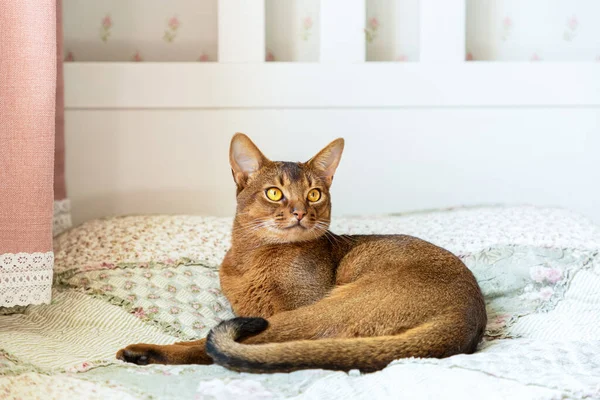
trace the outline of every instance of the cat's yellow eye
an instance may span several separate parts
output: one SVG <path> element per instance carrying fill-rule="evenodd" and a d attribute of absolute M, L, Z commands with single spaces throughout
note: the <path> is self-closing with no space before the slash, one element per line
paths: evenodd
<path fill-rule="evenodd" d="M 314 202 L 318 201 L 321 197 L 321 193 L 319 189 L 312 189 L 308 194 L 307 198 L 310 202 Z"/>
<path fill-rule="evenodd" d="M 269 199 L 273 201 L 278 201 L 282 199 L 283 195 L 280 189 L 273 187 L 268 189 L 267 188 L 266 194 Z"/>

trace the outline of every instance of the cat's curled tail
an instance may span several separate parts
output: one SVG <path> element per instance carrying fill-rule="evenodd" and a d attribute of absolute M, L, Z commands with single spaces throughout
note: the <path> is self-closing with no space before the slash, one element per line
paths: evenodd
<path fill-rule="evenodd" d="M 236 342 L 261 333 L 269 326 L 268 321 L 262 318 L 243 318 L 239 317 L 221 323 L 210 332 L 207 339 L 206 350 L 215 363 L 236 371 L 265 373 L 278 372 L 287 372 L 302 369 L 323 369 L 347 371 L 357 369 L 366 372 L 380 370 L 396 359 L 412 357 L 430 357 L 441 358 L 460 353 L 474 353 L 484 330 L 461 335 L 456 332 L 465 332 L 465 326 L 457 326 L 455 319 L 449 319 L 427 322 L 396 335 L 384 336 L 348 338 L 327 338 L 315 340 L 299 340 L 277 343 L 246 344 Z"/>

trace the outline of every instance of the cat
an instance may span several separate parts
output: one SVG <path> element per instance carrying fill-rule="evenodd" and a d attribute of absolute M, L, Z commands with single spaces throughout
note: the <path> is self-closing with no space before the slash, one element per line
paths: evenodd
<path fill-rule="evenodd" d="M 446 357 L 458 354 L 475 352 L 484 332 L 487 320 L 484 300 L 479 286 L 470 270 L 452 253 L 423 240 L 405 235 L 337 235 L 329 231 L 331 204 L 330 188 L 344 148 L 344 139 L 334 140 L 306 163 L 269 161 L 246 135 L 239 133 L 232 138 L 229 157 L 237 192 L 237 210 L 233 225 L 231 246 L 220 267 L 220 282 L 224 293 L 238 317 L 221 323 L 211 330 L 206 339 L 163 346 L 144 344 L 131 345 L 117 352 L 117 358 L 138 364 L 206 364 L 214 362 L 233 370 L 251 372 L 283 372 L 313 368 L 348 371 L 354 369 L 366 372 L 380 370 L 394 360 L 409 357 Z M 375 205 L 382 192 L 373 191 Z"/>

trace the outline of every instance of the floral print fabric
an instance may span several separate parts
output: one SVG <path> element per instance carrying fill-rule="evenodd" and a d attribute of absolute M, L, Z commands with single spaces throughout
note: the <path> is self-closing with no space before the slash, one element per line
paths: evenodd
<path fill-rule="evenodd" d="M 456 393 L 465 388 L 483 393 L 490 388 L 525 398 L 579 398 L 600 395 L 591 378 L 599 362 L 591 348 L 600 345 L 600 313 L 595 299 L 600 291 L 600 228 L 582 217 L 561 209 L 525 207 L 474 207 L 377 217 L 340 218 L 331 225 L 335 233 L 401 233 L 414 235 L 449 249 L 460 257 L 476 276 L 486 299 L 489 321 L 480 352 L 471 356 L 458 356 L 443 360 L 399 360 L 379 373 L 368 375 L 323 371 L 303 371 L 291 374 L 258 375 L 234 373 L 217 366 L 133 366 L 113 359 L 117 348 L 133 342 L 169 343 L 203 337 L 219 321 L 234 316 L 219 287 L 218 267 L 230 243 L 231 219 L 191 216 L 130 216 L 89 221 L 58 236 L 55 241 L 56 265 L 53 302 L 50 306 L 34 306 L 1 316 L 0 333 L 0 389 L 14 397 L 24 396 L 47 374 L 61 378 L 56 381 L 74 393 L 86 389 L 118 393 L 124 398 L 235 398 L 244 392 L 247 398 L 337 398 L 378 393 L 395 393 L 397 380 L 431 382 L 413 390 L 435 396 L 434 383 L 448 378 L 447 393 Z M 166 390 L 176 384 L 179 391 Z M 481 382 L 480 390 L 473 382 Z"/>

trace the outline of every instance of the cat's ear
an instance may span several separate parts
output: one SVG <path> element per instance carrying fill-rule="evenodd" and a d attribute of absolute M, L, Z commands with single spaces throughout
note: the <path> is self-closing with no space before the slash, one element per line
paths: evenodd
<path fill-rule="evenodd" d="M 316 155 L 307 162 L 308 165 L 319 173 L 322 178 L 326 181 L 328 185 L 331 185 L 334 174 L 339 164 L 344 147 L 344 139 L 338 138 L 329 144 Z"/>
<path fill-rule="evenodd" d="M 250 177 L 260 169 L 263 165 L 269 161 L 261 152 L 255 144 L 251 141 L 249 137 L 242 133 L 236 133 L 231 140 L 229 157 L 234 179 L 237 185 L 240 189 L 246 186 L 249 177 Z"/>

